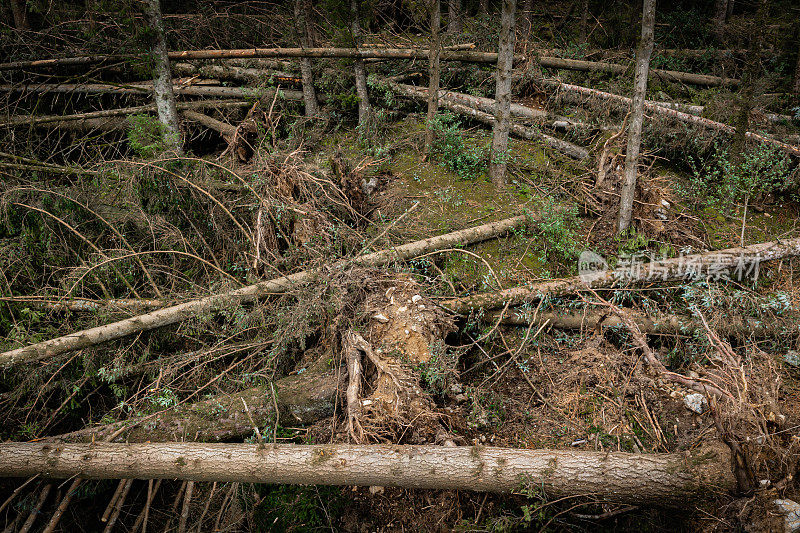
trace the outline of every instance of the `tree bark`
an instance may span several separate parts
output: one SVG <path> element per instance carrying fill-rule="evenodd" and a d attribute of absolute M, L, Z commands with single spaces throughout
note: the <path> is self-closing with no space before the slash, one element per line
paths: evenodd
<path fill-rule="evenodd" d="M 0 123 L 0 127 L 14 126 L 41 125 L 50 123 L 61 124 L 68 122 L 75 122 L 136 114 L 156 111 L 155 104 L 82 113 L 70 115 L 12 115 L 7 121 Z M 206 100 L 204 101 L 182 102 L 176 104 L 177 110 L 212 108 L 223 109 L 249 107 L 252 103 L 241 100 Z"/>
<path fill-rule="evenodd" d="M 723 132 L 727 134 L 735 134 L 735 128 L 731 126 L 687 113 L 661 106 L 654 102 L 645 101 L 645 110 L 679 121 Z M 626 97 L 584 87 L 562 83 L 555 80 L 540 80 L 543 85 L 574 94 L 579 94 L 589 97 L 594 97 L 614 102 L 625 107 L 630 107 L 632 100 Z M 791 155 L 800 156 L 800 147 L 792 145 L 752 132 L 747 131 L 746 138 L 777 147 Z"/>
<path fill-rule="evenodd" d="M 730 465 L 730 454 L 724 445 L 709 445 L 689 452 L 668 454 L 642 454 L 565 450 L 533 450 L 476 446 L 472 447 L 389 445 L 202 444 L 192 443 L 131 444 L 97 442 L 89 444 L 0 443 L 0 475 L 11 477 L 39 475 L 54 478 L 114 479 L 124 477 L 248 483 L 386 486 L 420 489 L 468 490 L 507 493 L 526 485 L 543 490 L 550 497 L 591 496 L 607 501 L 661 506 L 694 507 L 697 502 L 727 494 L 736 488 Z"/>
<path fill-rule="evenodd" d="M 728 0 L 716 0 L 715 3 L 714 15 L 712 21 L 714 35 L 718 43 L 722 43 L 724 36 L 727 17 L 728 5 Z"/>
<path fill-rule="evenodd" d="M 504 188 L 506 183 L 506 169 L 508 153 L 508 138 L 511 121 L 510 103 L 511 97 L 511 78 L 513 57 L 515 42 L 515 29 L 514 20 L 516 12 L 516 0 L 502 0 L 501 26 L 498 49 L 498 61 L 496 71 L 496 88 L 495 95 L 496 103 L 495 116 L 496 120 L 493 130 L 492 150 L 490 154 L 489 173 L 494 186 L 499 189 Z"/>
<path fill-rule="evenodd" d="M 470 117 L 487 125 L 494 127 L 496 120 L 493 115 L 480 110 L 486 106 L 485 100 L 490 100 L 489 108 L 494 111 L 494 101 L 489 99 L 479 99 L 477 104 L 471 96 L 449 91 L 440 91 L 439 105 L 458 114 Z M 578 160 L 585 159 L 590 151 L 584 148 L 554 137 L 544 134 L 536 128 L 528 128 L 519 124 L 512 124 L 510 126 L 510 133 L 518 137 L 528 140 L 538 140 L 558 151 Z M 428 93 L 426 89 L 390 82 L 386 84 L 394 91 L 422 102 L 428 101 Z M 534 116 L 537 110 L 527 108 Z M 522 111 L 523 116 L 528 116 L 528 112 Z"/>
<path fill-rule="evenodd" d="M 26 0 L 11 0 L 10 4 L 11 4 L 12 15 L 14 20 L 14 27 L 18 30 L 30 30 L 30 26 L 28 16 L 26 5 Z"/>
<path fill-rule="evenodd" d="M 557 69 L 593 72 L 602 72 L 622 75 L 628 73 L 629 67 L 621 64 L 570 59 L 557 57 L 544 56 L 538 59 L 541 67 Z M 659 77 L 663 81 L 709 86 L 732 86 L 740 84 L 740 80 L 731 78 L 724 78 L 717 76 L 659 69 L 651 69 L 648 74 Z"/>
<path fill-rule="evenodd" d="M 793 91 L 795 95 L 800 95 L 800 36 L 798 36 L 797 57 L 794 74 Z"/>
<path fill-rule="evenodd" d="M 641 136 L 644 114 L 649 66 L 654 42 L 655 12 L 656 0 L 644 0 L 643 5 L 641 39 L 636 55 L 636 66 L 634 86 L 634 93 L 627 135 L 628 135 L 623 183 L 621 190 L 618 232 L 623 233 L 629 228 L 631 220 L 637 179 L 639 154 L 641 143 Z"/>
<path fill-rule="evenodd" d="M 589 0 L 582 0 L 581 5 L 581 14 L 579 32 L 579 44 L 586 44 L 588 40 L 588 30 L 589 8 Z"/>
<path fill-rule="evenodd" d="M 311 60 L 307 57 L 302 57 L 301 64 L 302 88 L 305 106 L 305 113 L 306 117 L 314 117 L 318 115 L 319 111 L 315 88 Z M 310 47 L 308 32 L 308 14 L 306 11 L 307 3 L 303 0 L 295 0 L 294 7 L 295 22 L 301 48 L 306 49 Z"/>
<path fill-rule="evenodd" d="M 228 59 L 299 58 L 344 58 L 416 60 L 428 59 L 430 50 L 414 48 L 361 49 L 324 47 L 320 48 L 299 48 L 231 49 L 174 51 L 168 53 L 169 59 L 174 61 Z M 119 61 L 142 56 L 134 55 L 96 55 L 65 58 L 0 63 L 0 70 L 9 70 L 55 68 L 62 66 L 79 66 L 114 61 Z M 446 50 L 441 53 L 441 60 L 475 63 L 497 63 L 497 54 L 492 52 Z M 514 62 L 523 62 L 526 58 L 521 54 L 515 54 Z"/>
<path fill-rule="evenodd" d="M 438 111 L 438 97 L 440 77 L 440 42 L 441 4 L 440 0 L 429 0 L 430 22 L 430 27 L 431 33 L 428 59 L 429 63 L 428 69 L 429 81 L 426 122 L 425 155 L 429 154 L 434 140 L 434 134 L 432 122 L 435 118 Z"/>
<path fill-rule="evenodd" d="M 153 71 L 154 75 L 153 88 L 153 93 L 157 109 L 159 120 L 163 128 L 163 138 L 165 146 L 181 155 L 182 151 L 182 142 L 174 94 L 164 27 L 161 13 L 160 0 L 147 0 L 147 8 L 149 21 L 151 29 L 154 33 L 154 40 L 152 52 L 154 63 Z"/>
<path fill-rule="evenodd" d="M 358 112 L 359 120 L 359 125 L 365 125 L 369 123 L 370 117 L 372 112 L 369 97 L 365 68 L 363 59 L 359 58 L 354 60 L 354 73 L 356 90 L 359 100 L 359 108 Z M 359 16 L 359 4 L 358 0 L 350 0 L 351 31 L 355 49 L 361 48 L 362 40 Z"/>
<path fill-rule="evenodd" d="M 462 28 L 461 0 L 448 0 L 448 19 L 447 32 L 453 34 L 457 34 L 461 32 Z"/>
<path fill-rule="evenodd" d="M 231 80 L 244 83 L 261 83 L 271 80 L 276 84 L 285 85 L 289 84 L 296 85 L 302 84 L 302 79 L 295 73 L 258 68 L 242 67 L 234 65 L 196 65 L 186 62 L 180 62 L 172 65 L 172 72 L 184 76 L 202 76 L 208 78 L 214 78 L 222 80 Z"/>
<path fill-rule="evenodd" d="M 746 267 L 763 262 L 800 255 L 800 238 L 781 240 L 709 252 L 642 264 L 637 268 L 626 271 L 605 270 L 592 275 L 588 282 L 579 276 L 565 279 L 533 283 L 528 285 L 489 293 L 485 293 L 441 301 L 440 306 L 457 313 L 466 313 L 472 310 L 497 308 L 506 305 L 514 306 L 546 296 L 556 296 L 579 292 L 588 288 L 601 288 L 641 281 L 664 281 L 682 279 L 693 276 L 693 269 L 714 265 L 718 272 L 722 269 L 734 269 L 741 265 Z"/>
<path fill-rule="evenodd" d="M 136 333 L 176 323 L 206 312 L 212 312 L 221 307 L 227 307 L 237 302 L 242 303 L 251 302 L 271 294 L 281 293 L 312 280 L 321 273 L 321 269 L 311 269 L 227 292 L 197 299 L 113 323 L 85 330 L 0 354 L 0 369 L 42 360 L 70 351 L 95 345 Z M 514 217 L 426 239 L 361 256 L 329 266 L 343 266 L 349 264 L 368 266 L 381 266 L 396 260 L 403 261 L 435 250 L 478 242 L 499 236 L 513 229 L 526 226 L 528 218 L 524 215 Z"/>
<path fill-rule="evenodd" d="M 344 369 L 320 370 L 310 368 L 305 372 L 280 379 L 270 385 L 255 387 L 233 394 L 224 394 L 202 401 L 177 407 L 154 417 L 140 417 L 101 426 L 87 428 L 47 439 L 62 442 L 93 442 L 110 439 L 129 442 L 165 442 L 177 440 L 188 440 L 202 442 L 220 442 L 246 438 L 254 434 L 254 427 L 275 426 L 277 406 L 278 420 L 287 425 L 308 425 L 333 415 L 339 394 L 346 384 L 347 373 Z"/>

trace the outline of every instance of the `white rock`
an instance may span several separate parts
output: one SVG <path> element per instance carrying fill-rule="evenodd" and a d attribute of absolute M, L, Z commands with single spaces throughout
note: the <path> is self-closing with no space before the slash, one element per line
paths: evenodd
<path fill-rule="evenodd" d="M 397 310 L 398 313 L 403 313 L 407 311 L 408 309 L 408 307 L 404 306 L 400 307 Z"/>
<path fill-rule="evenodd" d="M 384 487 L 382 486 L 370 486 L 369 488 L 369 492 L 373 495 L 379 494 L 383 494 L 384 492 Z"/>
<path fill-rule="evenodd" d="M 389 319 L 383 314 L 379 313 L 375 315 L 372 318 L 382 323 L 388 323 Z"/>
<path fill-rule="evenodd" d="M 785 533 L 795 533 L 800 531 L 800 504 L 791 500 L 779 499 L 773 501 L 778 510 L 778 512 L 784 515 L 784 529 Z"/>
<path fill-rule="evenodd" d="M 707 407 L 708 403 L 706 399 L 702 394 L 696 393 L 685 395 L 684 400 L 684 404 L 686 408 L 698 414 L 703 414 Z"/>
<path fill-rule="evenodd" d="M 419 295 L 414 295 L 411 300 L 413 304 L 414 303 L 415 304 L 421 300 L 422 300 L 422 297 Z"/>

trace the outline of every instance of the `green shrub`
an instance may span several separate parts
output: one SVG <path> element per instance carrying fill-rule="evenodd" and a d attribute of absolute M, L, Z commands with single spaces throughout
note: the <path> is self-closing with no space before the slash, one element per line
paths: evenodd
<path fill-rule="evenodd" d="M 429 124 L 434 133 L 434 141 L 431 147 L 431 154 L 439 160 L 441 165 L 458 174 L 461 179 L 468 180 L 474 180 L 485 171 L 487 164 L 487 155 L 484 150 L 466 144 L 460 125 L 456 116 L 449 113 L 444 113 L 436 116 Z"/>

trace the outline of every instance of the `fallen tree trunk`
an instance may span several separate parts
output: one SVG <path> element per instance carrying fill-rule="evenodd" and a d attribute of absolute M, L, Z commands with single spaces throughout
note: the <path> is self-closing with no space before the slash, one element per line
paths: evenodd
<path fill-rule="evenodd" d="M 194 443 L 129 444 L 96 442 L 89 444 L 3 443 L 0 447 L 0 475 L 7 477 L 28 477 L 36 475 L 52 478 L 112 479 L 128 478 L 283 484 L 386 486 L 420 489 L 469 490 L 508 493 L 526 486 L 544 491 L 551 498 L 582 496 L 608 501 L 660 506 L 693 507 L 697 502 L 729 494 L 735 487 L 729 452 L 721 445 L 702 447 L 690 452 L 667 454 L 641 454 L 568 450 L 533 450 L 476 446 L 468 447 L 389 445 L 202 444 Z"/>
<path fill-rule="evenodd" d="M 167 54 L 172 61 L 182 60 L 268 58 L 346 58 L 409 59 L 426 60 L 430 52 L 426 49 L 410 48 L 386 48 L 374 49 L 334 48 L 268 48 L 171 51 Z M 124 61 L 142 55 L 96 55 L 76 57 L 0 63 L 0 70 L 8 70 L 53 68 L 63 66 L 76 66 L 116 61 Z M 482 63 L 497 63 L 497 53 L 489 52 L 442 50 L 441 55 L 442 60 Z M 525 56 L 515 53 L 514 62 L 525 61 Z"/>
<path fill-rule="evenodd" d="M 64 93 L 71 94 L 120 94 L 149 96 L 152 92 L 152 86 L 147 84 L 133 85 L 91 84 L 32 84 L 28 85 L 0 85 L 0 92 L 17 92 L 25 94 Z M 245 87 L 199 86 L 185 86 L 175 85 L 174 90 L 175 94 L 185 96 L 198 96 L 220 98 L 273 98 L 276 89 L 249 88 Z M 302 93 L 298 91 L 281 89 L 280 94 L 285 100 L 302 100 Z"/>
<path fill-rule="evenodd" d="M 547 135 L 537 130 L 525 127 L 519 124 L 511 124 L 510 134 L 529 140 L 539 140 L 551 147 L 576 159 L 581 160 L 588 157 L 588 150 L 563 140 Z M 493 127 L 495 121 L 495 117 L 474 107 L 457 103 L 452 99 L 443 98 L 439 100 L 439 105 L 461 115 L 467 116 Z M 410 98 L 423 102 L 427 102 L 427 89 L 390 82 L 386 84 L 393 90 Z"/>
<path fill-rule="evenodd" d="M 539 62 L 540 66 L 548 68 L 595 72 L 602 72 L 618 74 L 624 74 L 632 68 L 625 65 L 612 63 L 587 61 L 554 57 L 540 57 Z M 732 86 L 740 84 L 740 80 L 716 76 L 658 69 L 650 69 L 650 74 L 666 81 L 709 86 Z"/>
<path fill-rule="evenodd" d="M 651 102 L 654 104 L 663 107 L 680 111 L 694 115 L 702 115 L 705 109 L 705 106 L 680 103 L 664 102 Z M 792 116 L 780 114 L 756 111 L 755 115 L 763 117 L 770 122 L 778 123 L 791 122 L 794 120 Z"/>
<path fill-rule="evenodd" d="M 273 71 L 247 67 L 241 67 L 233 65 L 197 65 L 182 62 L 172 65 L 172 69 L 174 73 L 184 76 L 193 76 L 197 75 L 209 78 L 216 78 L 222 80 L 232 80 L 246 83 L 263 82 L 271 79 L 277 83 L 284 85 L 289 84 L 298 85 L 302 83 L 301 78 L 295 74 L 281 71 Z"/>
<path fill-rule="evenodd" d="M 607 270 L 595 272 L 588 276 L 580 276 L 559 280 L 546 281 L 489 293 L 478 294 L 465 297 L 443 300 L 439 305 L 456 313 L 466 313 L 473 310 L 498 308 L 507 305 L 514 306 L 545 296 L 555 296 L 579 292 L 588 288 L 603 288 L 621 285 L 631 282 L 652 281 L 664 281 L 682 279 L 707 272 L 709 277 L 723 273 L 730 274 L 731 267 L 745 269 L 740 273 L 746 273 L 748 269 L 757 268 L 761 262 L 770 261 L 792 256 L 800 255 L 800 237 L 789 240 L 780 240 L 746 246 L 707 252 L 660 261 L 639 264 L 629 270 Z"/>
<path fill-rule="evenodd" d="M 185 118 L 203 125 L 221 134 L 229 143 L 231 138 L 232 139 L 236 132 L 236 127 L 213 118 L 207 115 L 194 111 L 190 111 L 186 110 L 182 114 Z"/>
<path fill-rule="evenodd" d="M 5 126 L 41 125 L 51 123 L 58 125 L 53 127 L 70 127 L 65 124 L 72 121 L 76 122 L 91 121 L 104 118 L 124 116 L 156 111 L 155 104 L 89 112 L 69 115 L 20 115 L 11 116 L 7 121 L 0 123 L 0 127 Z M 249 107 L 252 103 L 241 100 L 201 100 L 203 101 L 181 102 L 177 104 L 177 110 L 201 109 L 212 108 L 223 109 Z"/>
<path fill-rule="evenodd" d="M 735 134 L 735 128 L 731 126 L 687 113 L 661 106 L 651 101 L 645 101 L 645 108 L 649 111 L 683 122 L 723 132 L 731 135 Z M 615 102 L 627 108 L 631 106 L 631 99 L 626 97 L 584 87 L 562 83 L 555 80 L 540 80 L 545 86 L 570 93 L 593 97 Z M 779 148 L 789 154 L 800 157 L 800 147 L 787 144 L 750 131 L 745 134 L 746 138 Z"/>
<path fill-rule="evenodd" d="M 193 300 L 145 314 L 9 351 L 0 354 L 0 369 L 42 360 L 70 351 L 102 343 L 136 333 L 180 322 L 194 316 L 238 303 L 250 302 L 271 294 L 283 293 L 297 286 L 311 281 L 321 273 L 321 269 L 312 269 L 251 285 L 227 292 Z M 527 224 L 528 219 L 524 214 L 515 217 L 426 239 L 365 255 L 332 265 L 342 267 L 348 264 L 356 264 L 366 266 L 380 266 L 396 260 L 403 261 L 433 251 L 458 245 L 466 245 L 498 236 Z"/>
<path fill-rule="evenodd" d="M 79 298 L 72 298 L 64 300 L 56 298 L 47 298 L 31 296 L 12 296 L 10 297 L 0 297 L 0 302 L 24 306 L 37 307 L 51 311 L 61 312 L 65 311 L 78 312 L 104 311 L 108 312 L 125 311 L 140 311 L 162 307 L 166 304 L 162 300 L 128 299 L 107 300 L 103 301 Z"/>
<path fill-rule="evenodd" d="M 255 387 L 232 394 L 222 394 L 209 399 L 171 409 L 156 416 L 142 416 L 119 422 L 85 429 L 47 439 L 62 442 L 94 442 L 104 440 L 123 440 L 127 442 L 163 442 L 187 440 L 205 442 L 220 442 L 246 438 L 254 434 L 256 427 L 275 426 L 277 420 L 284 426 L 308 425 L 333 415 L 340 391 L 346 386 L 346 371 L 342 369 L 319 371 L 310 369 L 302 373 L 282 378 L 269 385 Z"/>
<path fill-rule="evenodd" d="M 534 313 L 530 311 L 511 310 L 504 312 L 494 311 L 483 316 L 486 322 L 494 323 L 500 320 L 501 324 L 512 326 L 539 326 L 543 324 L 559 329 L 588 330 L 596 330 L 602 328 L 614 328 L 619 329 L 625 327 L 620 317 L 606 310 L 600 309 L 564 312 L 541 311 Z M 688 315 L 657 314 L 652 316 L 627 309 L 630 319 L 638 326 L 642 333 L 653 335 L 683 335 L 690 334 L 694 331 L 705 331 L 702 321 Z M 747 336 L 780 335 L 794 333 L 796 329 L 796 322 L 773 321 L 767 322 L 760 320 L 730 316 L 717 321 L 714 326 L 716 332 L 726 335 L 742 335 Z"/>

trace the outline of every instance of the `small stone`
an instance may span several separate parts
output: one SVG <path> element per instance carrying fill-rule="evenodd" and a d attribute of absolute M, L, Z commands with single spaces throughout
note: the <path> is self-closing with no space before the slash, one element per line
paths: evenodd
<path fill-rule="evenodd" d="M 684 400 L 684 404 L 686 408 L 695 413 L 699 414 L 703 414 L 707 407 L 708 403 L 706 399 L 702 394 L 696 393 L 685 395 Z"/>
<path fill-rule="evenodd" d="M 378 321 L 382 323 L 388 323 L 389 319 L 383 314 L 379 313 L 375 315 L 374 314 L 373 319 Z"/>
<path fill-rule="evenodd" d="M 414 295 L 411 300 L 414 304 L 418 303 L 423 298 L 419 295 Z"/>
<path fill-rule="evenodd" d="M 777 499 L 774 503 L 780 514 L 784 515 L 784 529 L 785 533 L 795 533 L 800 531 L 800 504 L 791 500 Z"/>
<path fill-rule="evenodd" d="M 407 311 L 409 309 L 405 306 L 404 306 L 397 308 L 397 313 L 403 313 Z"/>
<path fill-rule="evenodd" d="M 375 495 L 384 493 L 384 487 L 382 486 L 370 486 L 369 489 L 370 494 Z"/>
<path fill-rule="evenodd" d="M 463 391 L 462 385 L 458 383 L 454 383 L 450 385 L 450 392 L 454 394 L 461 394 Z"/>
<path fill-rule="evenodd" d="M 691 379 L 697 379 L 700 377 L 698 373 L 694 371 L 689 371 L 687 374 L 687 376 Z"/>

